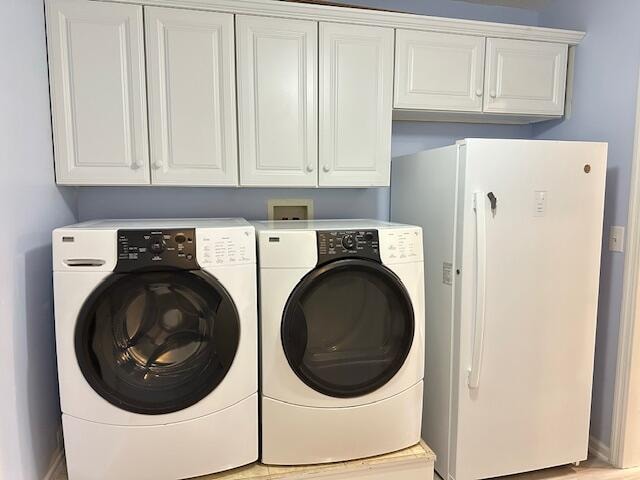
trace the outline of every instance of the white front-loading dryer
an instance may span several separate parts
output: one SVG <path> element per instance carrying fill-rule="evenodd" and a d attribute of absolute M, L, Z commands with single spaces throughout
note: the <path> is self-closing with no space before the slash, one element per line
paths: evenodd
<path fill-rule="evenodd" d="M 261 423 L 262 459 L 263 463 L 289 465 L 339 461 L 371 456 L 398 450 L 417 443 L 420 438 L 424 365 L 424 272 L 422 253 L 422 230 L 418 227 L 366 220 L 256 222 L 259 262 L 261 344 Z"/>
<path fill-rule="evenodd" d="M 242 219 L 185 219 L 177 220 L 102 221 L 86 222 L 53 231 L 53 261 L 57 354 L 66 459 L 70 480 L 116 479 L 139 480 L 175 480 L 229 469 L 255 461 L 258 455 L 257 380 L 257 302 L 254 228 Z"/>

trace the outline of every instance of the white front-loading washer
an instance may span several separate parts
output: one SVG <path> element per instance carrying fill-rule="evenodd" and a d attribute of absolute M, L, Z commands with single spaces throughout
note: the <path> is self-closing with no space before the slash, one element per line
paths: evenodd
<path fill-rule="evenodd" d="M 376 455 L 398 450 L 417 443 L 420 437 L 424 364 L 424 270 L 422 252 L 422 230 L 418 227 L 365 220 L 309 221 L 256 222 L 259 263 L 261 344 L 261 425 L 262 459 L 263 463 L 289 465 L 340 461 Z"/>
<path fill-rule="evenodd" d="M 242 219 L 184 220 L 92 221 L 57 229 L 52 233 L 57 355 L 65 449 L 70 480 L 175 480 L 225 470 L 256 461 L 258 454 L 257 351 L 257 302 L 254 228 Z"/>

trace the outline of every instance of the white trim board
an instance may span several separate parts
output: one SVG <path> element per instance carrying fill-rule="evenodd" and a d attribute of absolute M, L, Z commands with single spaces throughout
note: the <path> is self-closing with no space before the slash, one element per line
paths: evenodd
<path fill-rule="evenodd" d="M 439 17 L 325 5 L 298 3 L 274 0 L 106 0 L 117 3 L 160 6 L 266 16 L 291 18 L 388 27 L 493 37 L 553 42 L 577 45 L 585 37 L 585 32 L 550 28 Z"/>
<path fill-rule="evenodd" d="M 637 426 L 640 422 L 640 250 L 640 74 L 638 84 L 635 136 L 631 172 L 629 206 L 626 233 L 626 251 L 624 263 L 623 292 L 620 320 L 617 365 L 612 418 L 612 433 L 610 442 L 611 456 L 611 463 L 617 467 L 624 468 L 640 465 L 640 432 Z"/>

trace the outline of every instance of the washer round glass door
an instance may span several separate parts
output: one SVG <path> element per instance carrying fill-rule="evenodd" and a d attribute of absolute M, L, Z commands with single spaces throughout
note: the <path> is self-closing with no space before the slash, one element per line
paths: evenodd
<path fill-rule="evenodd" d="M 317 268 L 305 276 L 290 295 L 284 311 L 281 332 L 283 348 L 290 366 L 301 380 L 316 391 L 335 397 L 354 397 L 370 393 L 387 383 L 402 367 L 411 347 L 414 333 L 414 314 L 410 298 L 400 279 L 389 269 L 373 261 L 354 259 L 346 259 L 333 262 Z"/>
<path fill-rule="evenodd" d="M 238 348 L 240 329 L 238 313 L 229 294 L 215 278 L 201 271 L 158 271 L 142 273 L 113 274 L 104 281 L 84 303 L 77 322 L 75 334 L 75 350 L 81 371 L 94 390 L 113 405 L 131 412 L 147 414 L 163 414 L 182 410 L 198 402 L 218 386 L 230 368 Z"/>

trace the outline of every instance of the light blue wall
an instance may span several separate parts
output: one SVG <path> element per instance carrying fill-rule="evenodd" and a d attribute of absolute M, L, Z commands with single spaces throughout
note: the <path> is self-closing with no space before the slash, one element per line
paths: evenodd
<path fill-rule="evenodd" d="M 316 218 L 369 218 L 388 219 L 389 213 L 388 188 L 374 189 L 279 189 L 237 188 L 233 189 L 209 188 L 103 187 L 105 188 L 85 187 L 78 190 L 78 213 L 81 220 L 100 218 L 132 218 L 241 216 L 250 219 L 264 219 L 267 213 L 267 200 L 273 198 L 313 198 Z M 513 126 L 491 125 L 395 122 L 393 126 L 392 156 L 404 155 L 430 148 L 448 145 L 461 138 L 474 137 L 531 138 L 531 126 Z"/>
<path fill-rule="evenodd" d="M 81 220 L 100 218 L 148 218 L 171 217 L 217 217 L 240 216 L 251 220 L 267 218 L 267 200 L 274 198 L 313 198 L 316 218 L 350 218 L 384 217 L 386 209 L 378 189 L 333 189 L 329 190 L 307 189 L 272 189 L 244 188 L 224 189 L 220 188 L 126 187 L 111 187 L 99 188 L 88 187 L 80 189 L 78 196 L 78 211 Z"/>
<path fill-rule="evenodd" d="M 356 5 L 365 7 L 382 9 L 426 15 L 494 22 L 530 25 L 538 25 L 538 12 L 517 8 L 468 3 L 463 1 L 439 0 L 332 0 L 336 3 Z"/>
<path fill-rule="evenodd" d="M 610 438 L 622 285 L 624 254 L 608 252 L 606 244 L 609 227 L 613 225 L 626 225 L 627 219 L 630 169 L 632 158 L 638 73 L 640 62 L 640 30 L 637 23 L 640 18 L 640 2 L 624 0 L 554 0 L 551 6 L 540 13 L 541 26 L 572 28 L 587 31 L 587 36 L 577 49 L 572 117 L 563 121 L 539 124 L 533 128 L 534 138 L 551 139 L 607 141 L 609 145 L 602 265 L 592 412 L 591 434 L 608 446 Z"/>
<path fill-rule="evenodd" d="M 61 421 L 57 386 L 51 272 L 51 229 L 74 221 L 76 200 L 73 189 L 58 189 L 54 183 L 43 6 L 42 0 L 9 0 L 2 3 L 0 20 L 0 155 L 2 170 L 0 177 L 0 212 L 4 233 L 0 238 L 0 315 L 0 478 L 20 480 L 43 480 L 57 446 L 56 434 Z"/>

